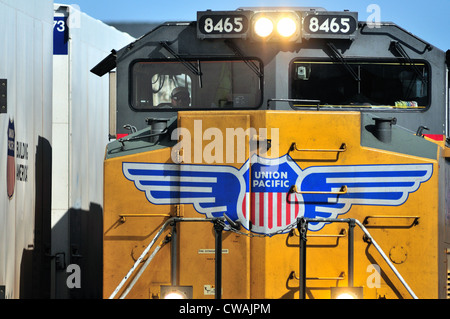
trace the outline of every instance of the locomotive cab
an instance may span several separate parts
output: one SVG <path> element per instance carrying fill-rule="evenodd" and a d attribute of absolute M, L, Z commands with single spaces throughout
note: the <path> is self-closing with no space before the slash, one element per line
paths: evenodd
<path fill-rule="evenodd" d="M 448 155 L 448 75 L 445 53 L 392 23 L 371 24 L 359 21 L 357 12 L 333 12 L 318 8 L 241 8 L 235 11 L 201 11 L 194 22 L 166 22 L 105 59 L 91 71 L 102 77 L 116 67 L 115 127 L 105 155 L 104 208 L 104 297 L 163 298 L 166 293 L 181 287 L 184 295 L 193 298 L 333 298 L 337 288 L 353 288 L 364 298 L 445 298 L 447 293 L 447 255 L 450 248 L 447 196 Z"/>

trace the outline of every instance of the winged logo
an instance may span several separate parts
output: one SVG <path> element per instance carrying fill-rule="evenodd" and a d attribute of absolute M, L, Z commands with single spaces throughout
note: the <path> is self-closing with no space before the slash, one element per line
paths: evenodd
<path fill-rule="evenodd" d="M 276 159 L 269 159 L 254 155 L 239 169 L 232 166 L 220 165 L 123 162 L 123 174 L 128 180 L 133 181 L 137 189 L 144 192 L 148 201 L 158 205 L 181 204 L 192 204 L 197 212 L 211 218 L 226 215 L 232 220 L 240 222 L 243 227 L 256 233 L 271 235 L 286 232 L 288 227 L 296 222 L 297 216 L 334 218 L 347 213 L 353 205 L 397 206 L 405 203 L 410 193 L 417 191 L 421 184 L 429 180 L 433 173 L 433 164 L 389 164 L 367 165 L 315 166 L 302 170 L 288 154 Z M 308 223 L 309 230 L 317 231 L 324 227 L 325 223 Z M 347 189 L 346 193 L 338 195 L 336 193 L 344 184 Z M 297 187 L 298 193 L 289 193 L 293 185 Z"/>
<path fill-rule="evenodd" d="M 123 163 L 123 172 L 125 177 L 134 182 L 137 188 L 145 193 L 147 198 L 151 203 L 164 205 L 173 204 L 193 204 L 196 211 L 207 216 L 208 218 L 219 217 L 226 213 L 230 218 L 237 219 L 236 215 L 236 205 L 243 202 L 244 192 L 248 187 L 247 181 L 248 169 L 245 165 L 239 170 L 231 166 L 155 163 Z"/>
<path fill-rule="evenodd" d="M 347 186 L 347 193 L 340 195 L 316 194 L 302 194 L 305 207 L 305 217 L 314 217 L 335 218 L 348 212 L 353 205 L 399 206 L 405 203 L 410 193 L 417 191 L 422 183 L 428 181 L 432 175 L 433 169 L 432 164 L 382 164 L 378 165 L 335 166 L 313 167 L 305 169 L 299 177 L 298 183 L 300 186 L 299 190 L 306 192 L 336 192 L 343 186 Z M 308 228 L 312 230 L 318 230 L 324 227 L 322 223 L 312 223 Z"/>

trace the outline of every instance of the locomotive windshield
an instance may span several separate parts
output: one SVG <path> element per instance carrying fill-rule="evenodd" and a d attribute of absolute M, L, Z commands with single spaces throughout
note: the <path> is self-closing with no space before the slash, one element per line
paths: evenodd
<path fill-rule="evenodd" d="M 423 109 L 429 107 L 430 99 L 428 90 L 429 76 L 428 66 L 423 63 L 411 63 L 385 62 L 360 62 L 356 61 L 342 62 L 320 61 L 297 61 L 291 64 L 291 98 L 296 99 L 311 99 L 320 100 L 321 107 L 390 108 Z M 299 104 L 295 107 L 310 106 L 303 104 Z"/>
<path fill-rule="evenodd" d="M 256 65 L 261 69 L 259 61 L 227 60 L 196 60 L 170 61 L 165 60 L 141 61 L 134 63 L 131 70 L 132 76 L 132 87 L 131 106 L 136 110 L 175 109 L 189 109 L 256 108 L 261 104 L 261 78 L 249 67 L 248 63 Z"/>

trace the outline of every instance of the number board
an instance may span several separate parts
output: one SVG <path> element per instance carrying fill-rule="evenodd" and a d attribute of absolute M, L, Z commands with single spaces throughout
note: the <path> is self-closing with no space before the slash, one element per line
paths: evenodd
<path fill-rule="evenodd" d="M 54 17 L 53 28 L 53 55 L 68 55 L 68 45 L 69 35 L 67 23 L 67 17 L 60 16 L 62 17 Z"/>
<path fill-rule="evenodd" d="M 250 11 L 216 11 L 214 12 L 206 11 L 197 13 L 197 34 L 198 38 L 246 38 L 249 27 L 249 19 Z"/>
<path fill-rule="evenodd" d="M 349 39 L 355 36 L 355 33 L 358 27 L 358 21 L 357 12 L 319 12 L 315 13 L 305 13 L 303 21 L 303 37 L 308 38 L 340 38 Z"/>

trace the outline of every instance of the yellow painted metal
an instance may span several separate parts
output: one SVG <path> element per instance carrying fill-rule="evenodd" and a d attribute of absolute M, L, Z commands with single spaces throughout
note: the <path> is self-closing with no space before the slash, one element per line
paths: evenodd
<path fill-rule="evenodd" d="M 127 218 L 124 223 L 120 214 L 176 214 L 176 206 L 151 206 L 142 192 L 138 191 L 130 181 L 125 178 L 122 172 L 122 163 L 128 161 L 135 162 L 166 162 L 170 157 L 170 149 L 163 149 L 152 152 L 109 159 L 104 162 L 104 252 L 104 282 L 103 287 L 104 297 L 108 298 L 134 263 L 133 256 L 138 256 L 144 251 L 144 246 L 148 245 L 165 220 L 165 217 L 141 217 Z M 129 294 L 128 298 L 151 298 L 159 293 L 159 284 L 170 284 L 170 247 L 166 244 L 151 263 L 157 266 L 151 271 L 146 272 Z"/>
<path fill-rule="evenodd" d="M 366 227 L 388 256 L 391 250 L 397 262 L 396 267 L 419 298 L 437 298 L 438 288 L 438 159 L 432 160 L 361 146 L 361 116 L 359 112 L 217 111 L 209 112 L 179 112 L 178 125 L 191 134 L 181 137 L 191 140 L 190 147 L 183 148 L 179 157 L 185 163 L 197 164 L 228 165 L 238 168 L 255 152 L 267 158 L 276 158 L 288 153 L 303 170 L 311 166 L 418 163 L 432 163 L 436 173 L 400 206 L 380 206 L 354 205 L 348 213 L 340 217 L 357 219 L 362 222 L 367 216 L 396 216 Z M 104 296 L 108 297 L 133 264 L 133 251 L 148 244 L 167 217 L 145 217 L 144 214 L 179 215 L 181 210 L 184 217 L 203 217 L 190 205 L 154 205 L 148 202 L 144 194 L 122 175 L 122 162 L 172 163 L 172 148 L 167 148 L 105 160 L 104 235 Z M 299 238 L 294 232 L 270 237 L 252 237 L 225 231 L 223 245 L 223 298 L 298 298 Z M 307 234 L 324 236 L 309 236 L 307 244 L 307 298 L 330 298 L 330 287 L 345 286 L 349 283 L 347 258 L 348 236 L 335 236 L 346 233 L 342 224 L 328 224 L 321 231 Z M 179 226 L 177 246 L 179 250 L 178 269 L 179 285 L 193 285 L 194 298 L 215 298 L 209 289 L 214 286 L 214 231 L 211 223 L 184 223 Z M 410 298 L 408 293 L 374 248 L 363 240 L 363 233 L 355 227 L 355 286 L 363 286 L 365 298 Z M 128 297 L 133 298 L 158 298 L 160 284 L 170 284 L 170 243 L 163 247 Z M 239 128 L 251 132 L 241 144 L 234 135 Z M 264 139 L 272 140 L 270 151 L 260 146 Z M 120 220 L 122 214 L 143 214 L 142 218 L 136 217 Z M 301 152 L 290 151 L 293 142 Z M 333 152 L 328 150 L 339 150 L 345 143 L 345 151 Z M 412 215 L 419 223 L 409 223 Z M 382 274 L 375 273 L 378 266 Z"/>
<path fill-rule="evenodd" d="M 445 158 L 450 158 L 450 148 L 445 146 L 444 150 L 443 155 Z"/>

